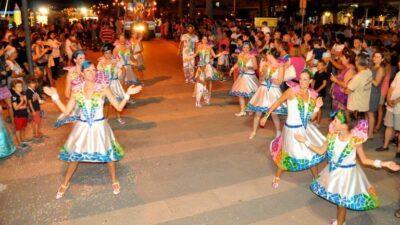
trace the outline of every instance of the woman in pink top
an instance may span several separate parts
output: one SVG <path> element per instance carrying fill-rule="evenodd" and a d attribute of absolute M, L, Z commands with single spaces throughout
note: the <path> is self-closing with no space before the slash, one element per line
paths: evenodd
<path fill-rule="evenodd" d="M 296 76 L 295 80 L 298 81 L 300 76 L 306 65 L 305 59 L 301 56 L 300 52 L 300 48 L 299 45 L 294 45 L 291 49 L 290 47 L 290 52 L 291 60 L 290 58 L 291 63 L 294 67 L 296 72 Z"/>
<path fill-rule="evenodd" d="M 377 116 L 377 120 L 376 125 L 374 129 L 374 133 L 377 133 L 380 129 L 382 124 L 383 118 L 383 107 L 385 103 L 386 96 L 389 88 L 390 82 L 390 77 L 392 68 L 390 64 L 388 63 L 385 67 L 385 76 L 383 79 L 381 86 L 381 96 L 380 101 L 378 107 Z M 390 62 L 390 53 L 386 52 L 384 53 L 385 61 L 388 62 Z"/>

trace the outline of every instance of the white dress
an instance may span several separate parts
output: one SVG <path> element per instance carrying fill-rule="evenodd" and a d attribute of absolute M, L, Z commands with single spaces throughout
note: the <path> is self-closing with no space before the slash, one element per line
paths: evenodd
<path fill-rule="evenodd" d="M 279 71 L 277 70 L 273 71 L 269 68 L 268 68 L 264 79 L 254 95 L 249 102 L 246 108 L 247 111 L 259 112 L 263 113 L 267 112 L 272 105 L 281 97 L 282 93 L 279 85 L 274 84 L 273 81 L 277 78 Z M 285 103 L 280 106 L 274 111 L 275 114 L 279 114 L 286 115 L 287 113 L 287 107 Z"/>
<path fill-rule="evenodd" d="M 214 80 L 212 81 L 220 80 L 221 78 L 221 76 L 219 72 L 212 66 L 212 62 L 210 50 L 201 49 L 203 50 L 199 50 L 199 59 L 198 66 L 205 66 L 205 72 L 206 80 Z"/>
<path fill-rule="evenodd" d="M 287 119 L 281 135 L 275 138 L 270 145 L 270 150 L 273 160 L 280 169 L 293 172 L 308 169 L 320 163 L 325 159 L 325 155 L 319 155 L 314 152 L 305 146 L 305 144 L 298 142 L 295 138 L 295 134 L 298 133 L 305 136 L 313 145 L 322 146 L 326 138 L 321 133 L 309 120 L 314 112 L 317 95 L 315 92 L 310 90 L 308 102 L 302 101 L 300 97 L 287 100 L 288 114 Z M 298 87 L 292 88 L 293 89 L 297 89 Z"/>
<path fill-rule="evenodd" d="M 85 98 L 82 92 L 75 92 L 73 95 L 80 110 L 80 114 L 76 121 L 72 130 L 66 142 L 62 148 L 58 156 L 60 160 L 68 162 L 108 162 L 117 161 L 122 158 L 124 153 L 122 148 L 115 139 L 114 135 L 108 123 L 103 114 L 104 99 L 99 92 L 95 92 L 89 100 Z"/>
<path fill-rule="evenodd" d="M 145 70 L 143 56 L 141 52 L 139 52 L 143 50 L 139 42 L 132 44 L 133 56 L 137 63 L 137 68 L 140 72 L 141 71 Z"/>
<path fill-rule="evenodd" d="M 242 59 L 239 58 L 238 64 L 239 66 L 239 75 L 232 87 L 230 94 L 232 96 L 250 98 L 254 95 L 257 90 L 258 86 L 258 79 L 255 72 L 253 62 L 252 60 L 247 60 L 247 62 Z"/>
<path fill-rule="evenodd" d="M 356 151 L 355 146 L 361 144 L 366 141 L 368 137 L 367 132 L 368 128 L 367 121 L 361 121 L 359 125 L 352 130 L 352 137 L 347 141 L 341 141 L 336 133 L 330 132 L 328 136 L 328 143 L 327 156 L 329 163 L 327 167 L 320 173 L 319 178 L 312 182 L 310 187 L 313 192 L 319 196 L 337 205 L 353 210 L 362 211 L 369 210 L 379 207 L 379 202 L 375 188 L 370 184 L 361 166 L 358 165 L 356 159 Z"/>
<path fill-rule="evenodd" d="M 109 86 L 113 94 L 118 101 L 122 101 L 124 97 L 125 92 L 119 79 L 120 79 L 119 74 L 119 69 L 115 61 L 114 61 L 110 64 L 106 64 L 102 61 L 100 61 L 98 65 L 98 70 L 103 72 L 106 76 L 109 81 Z"/>

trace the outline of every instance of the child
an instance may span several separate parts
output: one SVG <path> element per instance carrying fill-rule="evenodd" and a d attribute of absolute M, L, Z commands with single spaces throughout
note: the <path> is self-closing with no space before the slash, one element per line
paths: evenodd
<path fill-rule="evenodd" d="M 227 46 L 224 44 L 222 44 L 221 47 L 221 51 L 219 57 L 218 56 L 217 66 L 218 72 L 219 70 L 222 74 L 222 81 L 225 81 L 229 66 L 229 54 L 227 51 Z"/>
<path fill-rule="evenodd" d="M 28 88 L 26 92 L 26 95 L 28 103 L 29 110 L 32 116 L 33 128 L 33 134 L 35 139 L 39 139 L 42 138 L 42 133 L 40 132 L 41 116 L 41 109 L 40 105 L 41 103 L 41 99 L 38 93 L 37 92 L 38 83 L 36 79 L 32 78 L 28 80 Z"/>
<path fill-rule="evenodd" d="M 26 97 L 23 93 L 23 82 L 20 80 L 14 80 L 12 84 L 12 104 L 14 112 L 14 118 L 15 132 L 17 148 L 21 149 L 25 149 L 29 147 L 28 142 L 22 140 L 25 138 L 25 130 L 27 126 L 28 118 L 27 101 Z"/>
<path fill-rule="evenodd" d="M 196 71 L 195 80 L 195 92 L 196 102 L 195 106 L 199 108 L 202 107 L 201 103 L 201 99 L 203 98 L 205 103 L 208 104 L 209 104 L 209 98 L 208 91 L 206 87 L 205 78 L 205 66 L 198 67 L 198 70 Z"/>
<path fill-rule="evenodd" d="M 313 89 L 317 92 L 320 97 L 325 98 L 326 94 L 326 89 L 328 82 L 329 78 L 329 74 L 326 71 L 326 65 L 324 61 L 320 60 L 319 60 L 317 64 L 317 70 L 313 78 Z M 321 123 L 322 114 L 322 110 L 320 110 L 319 112 L 318 110 L 317 116 L 315 120 L 318 125 Z"/>

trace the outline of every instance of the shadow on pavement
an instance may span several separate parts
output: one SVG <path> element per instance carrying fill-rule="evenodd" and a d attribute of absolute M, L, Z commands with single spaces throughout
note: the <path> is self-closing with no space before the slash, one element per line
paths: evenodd
<path fill-rule="evenodd" d="M 127 103 L 126 108 L 131 109 L 144 106 L 150 104 L 160 103 L 161 102 L 165 100 L 165 98 L 163 97 L 149 97 L 151 98 L 141 99 L 135 99 L 135 103 L 133 104 L 128 104 Z"/>
<path fill-rule="evenodd" d="M 126 123 L 123 125 L 119 124 L 119 122 L 115 119 L 111 119 L 110 118 L 109 123 L 113 130 L 149 130 L 156 127 L 156 123 L 154 122 L 143 122 L 137 119 L 130 117 L 122 117 L 122 120 Z"/>
<path fill-rule="evenodd" d="M 155 84 L 163 81 L 168 80 L 172 78 L 171 76 L 157 76 L 159 77 L 155 77 L 151 79 L 145 80 L 143 81 L 146 87 L 155 85 Z"/>

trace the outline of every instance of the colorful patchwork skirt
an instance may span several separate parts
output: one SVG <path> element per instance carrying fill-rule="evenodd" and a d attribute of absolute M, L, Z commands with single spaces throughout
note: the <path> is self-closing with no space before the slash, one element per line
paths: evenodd
<path fill-rule="evenodd" d="M 305 136 L 313 145 L 320 146 L 324 145 L 325 138 L 320 132 L 313 124 L 309 123 L 306 129 L 301 125 L 291 125 L 285 124 L 281 135 L 277 137 L 271 142 L 270 147 L 270 152 L 273 159 L 276 165 L 281 169 L 287 171 L 294 172 L 308 169 L 322 162 L 326 158 L 325 155 L 319 155 L 314 152 L 305 146 L 305 144 L 298 142 L 295 138 L 295 134 L 299 133 L 300 134 Z"/>
<path fill-rule="evenodd" d="M 207 64 L 205 67 L 205 70 L 206 80 L 210 80 L 215 81 L 221 80 L 221 76 L 220 72 L 215 69 L 217 68 L 214 68 L 211 64 Z"/>
<path fill-rule="evenodd" d="M 16 149 L 13 143 L 13 140 L 8 131 L 0 115 L 0 158 L 3 158 L 9 156 L 14 153 Z"/>
<path fill-rule="evenodd" d="M 281 97 L 282 93 L 279 87 L 277 86 L 272 86 L 269 88 L 265 85 L 261 85 L 251 99 L 248 104 L 246 108 L 246 111 L 250 111 L 263 113 L 267 112 L 272 105 L 273 104 Z M 284 103 L 275 110 L 274 113 L 277 114 L 286 115 L 287 113 L 287 108 L 286 103 Z"/>
<path fill-rule="evenodd" d="M 337 168 L 331 171 L 328 165 L 320 174 L 319 178 L 312 182 L 310 187 L 313 192 L 320 197 L 342 207 L 353 210 L 360 211 L 364 211 L 373 209 L 379 207 L 379 201 L 374 187 L 370 185 L 362 168 L 357 165 L 349 168 Z"/>
<path fill-rule="evenodd" d="M 250 98 L 254 95 L 257 90 L 258 86 L 258 79 L 255 74 L 241 74 L 236 80 L 233 85 L 230 94 L 232 96 L 248 98 Z"/>
<path fill-rule="evenodd" d="M 68 162 L 107 162 L 118 161 L 123 158 L 124 153 L 122 147 L 118 144 L 110 127 L 106 120 L 102 119 L 93 121 L 90 125 L 88 122 L 80 121 L 76 122 L 73 129 L 66 142 L 59 153 L 59 159 Z"/>

